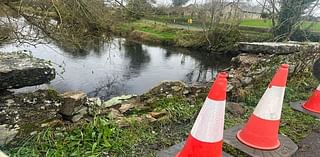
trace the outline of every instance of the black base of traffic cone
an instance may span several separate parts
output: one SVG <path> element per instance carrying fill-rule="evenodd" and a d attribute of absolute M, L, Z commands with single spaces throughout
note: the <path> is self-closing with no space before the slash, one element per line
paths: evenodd
<path fill-rule="evenodd" d="M 178 152 L 182 150 L 183 147 L 185 142 L 181 142 L 181 143 L 175 145 L 165 150 L 163 150 L 157 153 L 157 157 L 175 157 Z M 224 152 L 223 153 L 223 157 L 232 157 L 232 156 Z"/>
<path fill-rule="evenodd" d="M 226 143 L 239 150 L 253 157 L 263 157 L 261 156 L 270 157 L 275 156 L 288 157 L 292 156 L 298 149 L 298 146 L 289 138 L 285 136 L 279 134 L 279 139 L 281 144 L 279 148 L 272 150 L 262 150 L 253 148 L 246 145 L 245 145 L 237 139 L 236 135 L 239 130 L 243 127 L 243 125 L 239 125 L 232 128 L 228 129 L 224 131 L 224 143 Z"/>
<path fill-rule="evenodd" d="M 292 102 L 290 103 L 290 107 L 293 108 L 293 109 L 304 113 L 315 117 L 318 118 L 320 118 L 320 114 L 318 113 L 312 112 L 303 108 L 302 105 L 306 102 L 304 101 L 298 101 L 296 102 Z"/>
<path fill-rule="evenodd" d="M 320 130 L 318 129 L 314 129 L 311 134 L 308 135 L 308 136 L 298 143 L 299 148 L 297 152 L 294 155 L 294 157 L 312 157 L 319 156 L 320 152 L 320 147 L 319 143 L 320 139 Z"/>

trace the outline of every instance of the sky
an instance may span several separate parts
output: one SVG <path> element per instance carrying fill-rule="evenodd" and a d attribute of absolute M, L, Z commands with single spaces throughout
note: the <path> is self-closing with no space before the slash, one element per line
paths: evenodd
<path fill-rule="evenodd" d="M 157 4 L 171 4 L 171 0 L 156 0 Z M 196 1 L 198 3 L 203 3 L 209 0 L 189 0 L 188 4 L 191 4 L 195 2 Z M 249 1 L 250 3 L 257 4 L 256 1 L 257 0 L 241 0 L 244 1 Z M 233 0 L 229 0 L 230 2 Z"/>
<path fill-rule="evenodd" d="M 160 5 L 169 5 L 171 4 L 171 0 L 156 0 L 157 4 Z M 259 3 L 257 1 L 261 2 L 260 3 L 264 1 L 262 0 L 241 0 L 239 1 L 246 2 L 247 2 L 253 5 L 259 5 Z M 188 5 L 194 3 L 195 3 L 195 1 L 198 3 L 203 3 L 209 0 L 191 0 L 186 4 Z M 316 16 L 320 17 L 320 6 L 318 7 L 317 8 L 313 13 L 314 16 Z M 229 1 L 234 1 L 232 0 L 226 0 Z"/>

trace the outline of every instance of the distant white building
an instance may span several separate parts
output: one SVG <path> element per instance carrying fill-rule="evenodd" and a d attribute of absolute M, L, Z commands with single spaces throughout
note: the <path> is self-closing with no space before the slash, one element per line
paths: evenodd
<path fill-rule="evenodd" d="M 239 3 L 235 3 L 231 2 L 227 4 L 223 7 L 222 13 L 225 18 L 232 17 L 237 17 L 241 19 L 260 19 L 263 11 L 261 6 L 256 5 L 252 5 L 248 3 L 241 2 Z"/>
<path fill-rule="evenodd" d="M 204 16 L 200 14 L 206 14 L 207 17 L 210 17 L 212 8 L 215 12 L 221 14 L 218 16 L 223 16 L 223 18 L 227 19 L 237 17 L 235 18 L 244 19 L 260 19 L 263 11 L 262 7 L 258 5 L 253 5 L 249 3 L 245 2 L 238 2 L 240 3 L 232 2 L 207 2 L 209 3 L 194 5 L 196 4 L 191 4 L 180 7 L 173 7 L 167 10 L 168 14 L 172 15 L 173 14 L 186 17 L 195 16 Z M 204 10 L 204 12 L 199 13 L 199 10 Z"/>

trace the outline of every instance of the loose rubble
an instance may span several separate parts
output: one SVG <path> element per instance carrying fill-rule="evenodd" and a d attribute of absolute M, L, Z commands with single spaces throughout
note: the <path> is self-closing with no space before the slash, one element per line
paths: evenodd
<path fill-rule="evenodd" d="M 60 94 L 52 90 L 41 90 L 31 93 L 12 95 L 11 94 L 0 97 L 0 126 L 6 126 L 0 128 L 1 132 L 8 132 L 2 135 L 1 139 L 3 144 L 9 142 L 17 136 L 25 136 L 37 134 L 38 130 L 49 127 L 61 126 L 70 123 L 80 123 L 84 120 L 89 120 L 98 115 L 105 115 L 109 118 L 115 120 L 119 127 L 128 127 L 133 120 L 138 122 L 145 121 L 152 123 L 164 119 L 170 115 L 166 110 L 156 110 L 152 103 L 161 98 L 172 97 L 177 96 L 192 100 L 197 96 L 203 95 L 205 98 L 209 86 L 188 86 L 180 81 L 164 81 L 147 92 L 139 96 L 133 95 L 127 95 L 116 97 L 106 101 L 103 101 L 99 98 L 88 98 L 84 92 L 78 91 Z M 140 112 L 144 114 L 135 114 L 135 112 Z"/>
<path fill-rule="evenodd" d="M 232 68 L 228 69 L 229 75 L 229 84 L 232 85 L 232 88 L 236 88 L 245 87 L 251 84 L 257 80 L 264 80 L 260 77 L 265 77 L 269 73 L 275 70 L 279 65 L 284 63 L 289 64 L 289 74 L 298 73 L 307 69 L 310 69 L 314 63 L 320 56 L 320 51 L 311 51 L 301 52 L 299 51 L 294 54 L 284 55 L 252 54 L 243 53 L 237 56 L 232 59 Z"/>
<path fill-rule="evenodd" d="M 159 121 L 165 120 L 171 115 L 168 111 L 159 109 L 154 106 L 155 102 L 163 98 L 169 98 L 180 97 L 191 102 L 198 98 L 205 98 L 209 90 L 211 83 L 190 86 L 180 81 L 162 81 L 161 83 L 142 95 L 125 95 L 117 97 L 104 101 L 99 98 L 89 98 L 84 92 L 78 91 L 59 94 L 52 90 L 42 90 L 32 93 L 13 95 L 9 94 L 3 94 L 0 98 L 0 132 L 4 132 L 0 137 L 0 145 L 8 143 L 18 136 L 31 135 L 35 135 L 41 129 L 48 127 L 62 126 L 67 124 L 78 123 L 92 119 L 96 116 L 103 116 L 114 120 L 119 127 L 128 127 L 132 121 L 138 122 L 145 121 L 152 123 Z M 295 54 L 285 55 L 251 54 L 242 54 L 232 59 L 233 66 L 227 70 L 229 74 L 228 92 L 236 92 L 241 93 L 240 88 L 246 87 L 276 68 L 282 63 L 286 63 L 290 64 L 290 72 L 292 73 L 312 64 L 317 57 L 312 56 L 304 58 L 308 61 L 296 59 L 300 56 L 308 56 L 307 53 L 296 52 Z M 246 110 L 245 105 L 237 102 L 228 102 L 226 106 L 226 112 L 236 117 L 243 116 Z"/>
<path fill-rule="evenodd" d="M 83 116 L 87 114 L 87 107 L 84 105 L 87 101 L 87 97 L 86 93 L 79 91 L 75 92 L 67 92 L 61 95 L 62 99 L 62 105 L 60 108 L 59 112 L 63 117 L 64 119 L 69 120 L 73 122 L 76 122 L 80 120 Z"/>
<path fill-rule="evenodd" d="M 18 133 L 17 128 L 9 128 L 9 126 L 5 124 L 4 125 L 0 125 L 0 133 L 1 131 L 0 138 L 0 146 L 7 144 L 12 141 L 17 134 Z"/>

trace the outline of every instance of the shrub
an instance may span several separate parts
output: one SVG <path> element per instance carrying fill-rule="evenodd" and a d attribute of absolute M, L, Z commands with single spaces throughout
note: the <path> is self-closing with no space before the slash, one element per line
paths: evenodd
<path fill-rule="evenodd" d="M 292 35 L 290 36 L 290 40 L 297 41 L 309 41 L 318 42 L 320 41 L 320 37 L 319 34 L 316 34 L 312 32 L 311 31 L 298 29 L 299 30 L 294 31 Z"/>
<path fill-rule="evenodd" d="M 229 51 L 233 50 L 236 43 L 237 42 L 239 41 L 240 37 L 240 32 L 238 28 L 236 27 L 231 27 L 228 29 L 226 29 L 222 27 L 217 27 L 208 33 L 209 45 L 208 50 L 216 52 Z"/>

